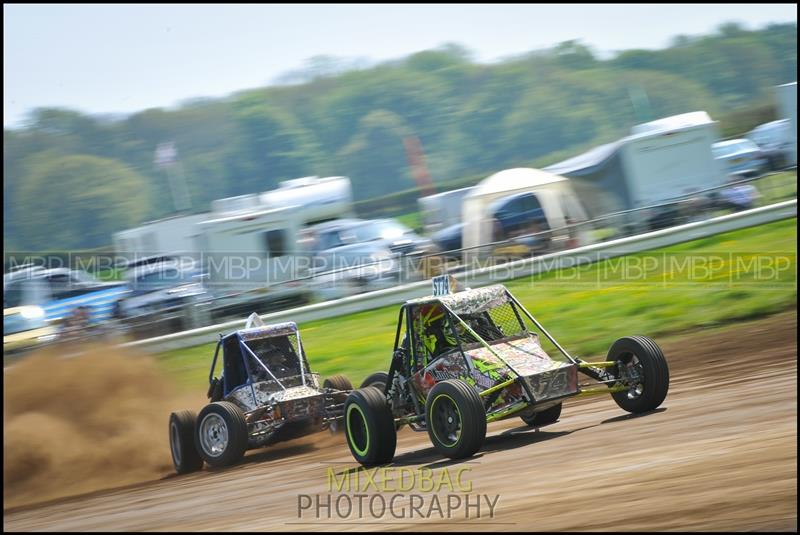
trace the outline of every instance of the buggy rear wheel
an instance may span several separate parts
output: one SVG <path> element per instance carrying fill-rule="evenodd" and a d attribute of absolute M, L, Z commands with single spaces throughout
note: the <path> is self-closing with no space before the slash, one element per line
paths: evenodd
<path fill-rule="evenodd" d="M 386 383 L 388 382 L 388 373 L 380 371 L 382 372 L 376 372 L 367 377 L 361 384 L 359 388 L 364 388 L 368 386 L 374 386 L 383 392 L 385 392 Z"/>
<path fill-rule="evenodd" d="M 632 413 L 641 413 L 653 410 L 663 402 L 667 394 L 669 386 L 669 371 L 666 359 L 658 345 L 650 338 L 643 336 L 632 336 L 619 339 L 609 349 L 607 361 L 617 361 L 617 385 L 630 385 L 629 389 L 625 391 L 612 393 L 612 397 L 621 408 Z"/>
<path fill-rule="evenodd" d="M 248 433 L 244 415 L 238 406 L 229 402 L 221 401 L 212 403 L 202 409 L 197 419 L 195 438 L 198 452 L 205 462 L 214 467 L 228 466 L 240 461 L 247 449 L 248 441 Z"/>
<path fill-rule="evenodd" d="M 486 415 L 482 400 L 475 389 L 463 381 L 456 379 L 449 379 L 436 384 L 429 393 L 426 402 L 426 425 L 430 439 L 434 446 L 442 455 L 455 459 L 469 457 L 478 451 L 484 442 L 486 433 Z"/>
<path fill-rule="evenodd" d="M 171 413 L 169 424 L 169 432 L 170 446 L 173 463 L 175 469 L 178 474 L 184 474 L 196 471 L 201 469 L 203 465 L 203 460 L 198 453 L 196 448 L 194 439 L 196 416 L 194 412 L 186 410 Z"/>
<path fill-rule="evenodd" d="M 542 411 L 534 413 L 528 416 L 521 416 L 521 418 L 528 426 L 537 428 L 557 422 L 560 416 L 562 409 L 562 403 L 559 403 L 551 407 Z"/>
<path fill-rule="evenodd" d="M 345 402 L 344 409 L 344 414 L 347 442 L 353 456 L 360 464 L 367 466 L 388 463 L 394 456 L 396 445 L 396 432 L 393 414 L 383 393 L 375 387 L 367 387 L 350 393 Z"/>
<path fill-rule="evenodd" d="M 347 391 L 353 390 L 353 387 L 349 379 L 343 375 L 338 374 L 330 377 L 324 380 L 323 384 L 323 388 L 331 388 L 336 390 Z"/>

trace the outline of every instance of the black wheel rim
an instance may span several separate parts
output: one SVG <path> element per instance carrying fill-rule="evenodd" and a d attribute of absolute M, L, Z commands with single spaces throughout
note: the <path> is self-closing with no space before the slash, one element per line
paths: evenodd
<path fill-rule="evenodd" d="M 458 442 L 461 436 L 462 426 L 462 420 L 460 412 L 455 402 L 451 397 L 444 394 L 439 394 L 433 401 L 431 407 L 431 423 L 432 429 L 436 437 L 441 444 L 447 447 L 454 447 Z"/>

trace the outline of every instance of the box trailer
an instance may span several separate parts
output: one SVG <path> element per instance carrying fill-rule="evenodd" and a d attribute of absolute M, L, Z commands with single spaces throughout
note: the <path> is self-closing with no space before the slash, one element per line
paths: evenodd
<path fill-rule="evenodd" d="M 793 83 L 783 84 L 776 87 L 778 106 L 778 113 L 780 118 L 789 120 L 790 129 L 790 146 L 787 157 L 787 165 L 792 166 L 797 164 L 797 119 L 796 115 L 797 101 L 797 82 L 791 82 Z"/>
<path fill-rule="evenodd" d="M 706 112 L 698 111 L 669 117 L 633 126 L 630 135 L 615 142 L 597 147 L 583 154 L 545 168 L 549 172 L 568 177 L 572 181 L 579 198 L 592 218 L 611 213 L 660 204 L 697 191 L 726 184 L 727 175 L 723 165 L 712 154 L 712 144 L 719 139 L 717 124 Z"/>
<path fill-rule="evenodd" d="M 466 187 L 432 195 L 425 196 L 418 199 L 418 205 L 423 224 L 424 232 L 429 235 L 440 230 L 462 222 L 461 218 L 462 212 L 462 201 L 473 189 L 473 187 Z"/>

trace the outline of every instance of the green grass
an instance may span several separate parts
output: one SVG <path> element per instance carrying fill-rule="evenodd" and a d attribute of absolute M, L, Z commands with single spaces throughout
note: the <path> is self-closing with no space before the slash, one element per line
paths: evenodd
<path fill-rule="evenodd" d="M 399 216 L 394 219 L 398 220 L 401 223 L 414 230 L 421 233 L 423 225 L 420 212 L 416 211 Z"/>
<path fill-rule="evenodd" d="M 796 218 L 675 245 L 664 249 L 602 262 L 583 267 L 516 279 L 504 283 L 546 327 L 569 352 L 582 356 L 602 356 L 615 339 L 629 334 L 645 334 L 654 337 L 700 327 L 707 327 L 782 311 L 796 305 Z M 399 307 L 394 306 L 299 325 L 312 370 L 325 376 L 343 372 L 356 385 L 371 372 L 388 369 Z M 162 353 L 159 361 L 185 388 L 206 389 L 208 369 L 213 352 L 213 344 Z M 687 268 L 686 259 L 696 259 L 693 273 Z M 762 265 L 752 263 L 760 257 Z M 771 273 L 767 261 L 773 261 Z"/>
<path fill-rule="evenodd" d="M 797 171 L 793 170 L 766 176 L 756 181 L 755 184 L 761 196 L 760 205 L 767 205 L 797 197 Z"/>

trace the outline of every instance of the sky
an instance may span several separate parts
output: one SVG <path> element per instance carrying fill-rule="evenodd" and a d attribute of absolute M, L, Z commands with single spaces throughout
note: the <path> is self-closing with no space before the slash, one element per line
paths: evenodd
<path fill-rule="evenodd" d="M 322 55 L 378 61 L 396 59 L 450 42 L 466 46 L 478 62 L 491 62 L 576 38 L 606 57 L 616 51 L 633 48 L 664 48 L 673 36 L 708 34 L 724 22 L 735 21 L 752 30 L 773 22 L 796 22 L 797 5 L 789 4 L 576 5 L 468 4 L 401 4 L 137 5 L 41 5 L 4 4 L 4 127 L 20 127 L 30 110 L 43 106 L 62 106 L 93 114 L 125 114 L 155 107 L 175 107 L 182 101 L 198 97 L 222 97 L 241 90 L 269 85 L 284 73 L 302 68 L 310 57 Z"/>

